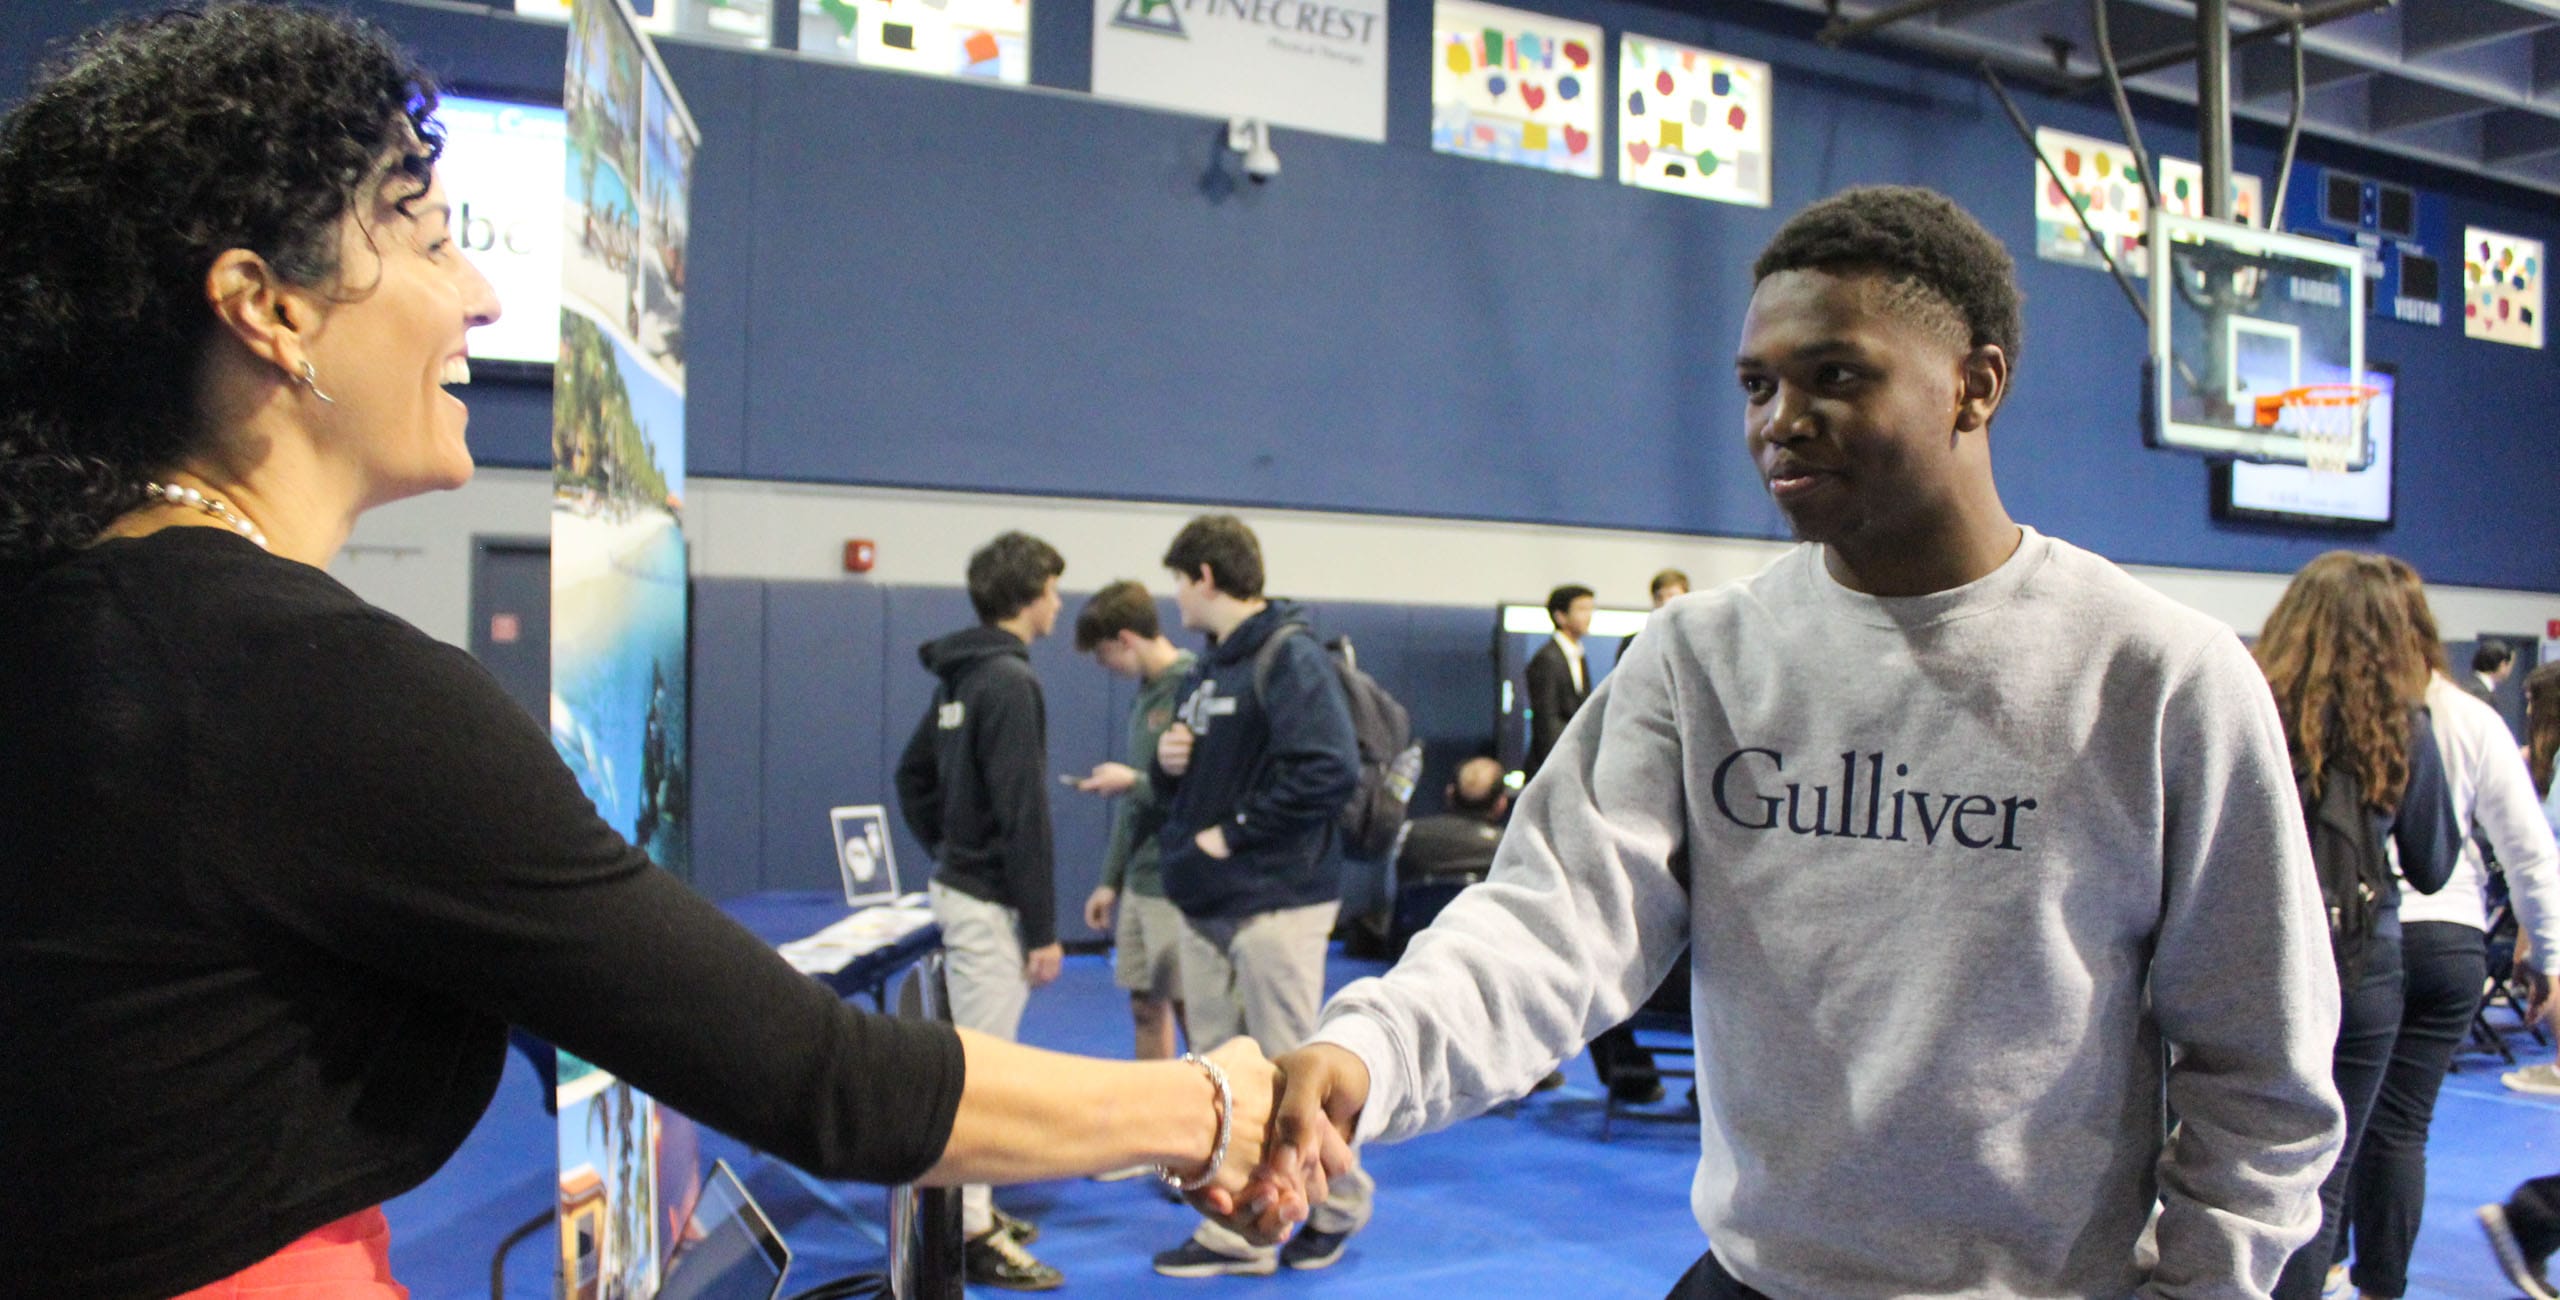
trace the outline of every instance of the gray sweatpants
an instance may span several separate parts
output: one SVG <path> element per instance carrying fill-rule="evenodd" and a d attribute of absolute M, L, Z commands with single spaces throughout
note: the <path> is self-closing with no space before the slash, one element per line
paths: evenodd
<path fill-rule="evenodd" d="M 1024 974 L 1026 955 L 1015 909 L 983 900 L 933 881 L 927 886 L 931 907 L 941 929 L 952 1016 L 955 1025 L 1014 1041 L 1031 991 Z M 962 1223 L 964 1236 L 974 1238 L 991 1230 L 994 1224 L 990 1187 L 972 1184 L 962 1188 Z"/>
<path fill-rule="evenodd" d="M 1274 1057 L 1303 1045 L 1314 1032 L 1322 1004 L 1328 939 L 1341 906 L 1336 901 L 1227 919 L 1188 918 L 1179 968 L 1187 1031 L 1195 1050 L 1209 1050 L 1241 1034 L 1252 1037 L 1266 1054 Z M 1312 1210 L 1309 1227 L 1328 1232 L 1356 1232 L 1371 1216 L 1374 1182 L 1357 1164 L 1342 1177 L 1331 1182 L 1327 1199 Z M 1193 1238 L 1202 1245 L 1235 1258 L 1258 1257 L 1277 1249 L 1257 1247 L 1229 1229 L 1204 1219 Z"/>

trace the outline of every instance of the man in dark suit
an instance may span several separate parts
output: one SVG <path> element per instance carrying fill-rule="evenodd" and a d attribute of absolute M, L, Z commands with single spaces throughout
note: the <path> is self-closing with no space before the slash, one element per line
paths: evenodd
<path fill-rule="evenodd" d="M 2473 678 L 2463 684 L 2464 689 L 2476 697 L 2495 706 L 2499 705 L 2495 693 L 2513 669 L 2514 651 L 2504 641 L 2485 639 L 2478 644 L 2473 657 Z"/>
<path fill-rule="evenodd" d="M 1594 594 L 1589 587 L 1569 584 L 1555 588 L 1547 598 L 1547 609 L 1555 628 L 1554 637 L 1533 655 L 1526 666 L 1526 691 L 1530 712 L 1531 736 L 1523 771 L 1534 778 L 1577 710 L 1590 695 L 1591 684 L 1582 643 L 1592 621 Z"/>

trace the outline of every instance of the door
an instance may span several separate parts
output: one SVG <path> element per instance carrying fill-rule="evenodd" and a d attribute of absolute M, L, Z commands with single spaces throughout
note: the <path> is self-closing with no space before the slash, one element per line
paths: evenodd
<path fill-rule="evenodd" d="M 550 543 L 547 537 L 476 536 L 473 543 L 470 650 L 547 732 L 550 725 Z"/>

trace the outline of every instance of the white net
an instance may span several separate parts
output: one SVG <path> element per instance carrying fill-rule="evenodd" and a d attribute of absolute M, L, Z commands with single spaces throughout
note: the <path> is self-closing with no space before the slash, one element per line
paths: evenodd
<path fill-rule="evenodd" d="M 2293 389 L 2258 400 L 2258 423 L 2298 435 L 2305 451 L 2305 468 L 2318 473 L 2339 474 L 2349 472 L 2361 458 L 2364 422 L 2370 399 L 2379 391 L 2361 384 L 2326 384 Z"/>

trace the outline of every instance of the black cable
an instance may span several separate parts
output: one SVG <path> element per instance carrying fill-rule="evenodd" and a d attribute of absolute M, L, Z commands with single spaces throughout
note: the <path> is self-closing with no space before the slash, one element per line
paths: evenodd
<path fill-rule="evenodd" d="M 512 1231 L 499 1244 L 491 1259 L 491 1300 L 504 1300 L 504 1271 L 506 1259 L 513 1247 L 556 1221 L 556 1207 L 548 1206 Z"/>
<path fill-rule="evenodd" d="M 2304 46 L 2305 30 L 2298 18 L 2291 24 L 2292 97 L 2285 142 L 2282 152 L 2274 201 L 2266 215 L 2266 228 L 2274 232 L 2283 230 L 2283 213 L 2297 146 L 2299 141 L 2307 91 Z"/>
<path fill-rule="evenodd" d="M 2113 51 L 2107 9 L 2108 0 L 2090 0 L 2093 31 L 2101 69 L 2129 148 L 2135 159 L 2137 171 L 2150 211 L 2158 211 L 2162 204 L 2151 158 L 2142 141 Z"/>
<path fill-rule="evenodd" d="M 786 1300 L 870 1300 L 875 1297 L 884 1297 L 890 1294 L 887 1276 L 881 1273 L 861 1273 L 846 1276 L 793 1294 Z"/>

